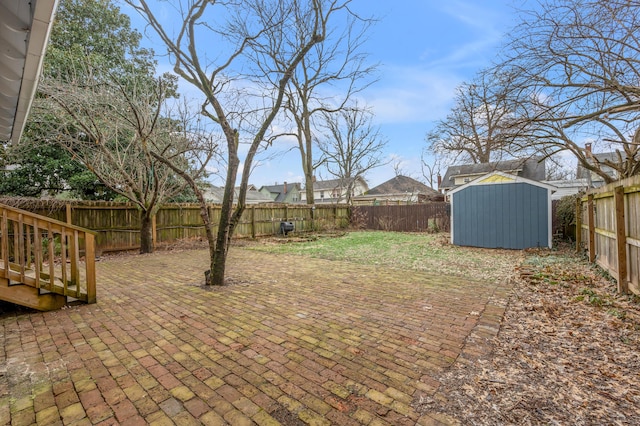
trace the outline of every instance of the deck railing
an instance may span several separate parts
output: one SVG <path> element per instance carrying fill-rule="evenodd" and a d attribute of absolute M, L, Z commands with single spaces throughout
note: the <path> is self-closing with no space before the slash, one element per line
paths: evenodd
<path fill-rule="evenodd" d="M 11 285 L 28 285 L 44 291 L 71 297 L 89 303 L 96 303 L 95 244 L 95 233 L 91 231 L 69 224 L 8 206 L 0 205 L 0 277 L 7 279 Z"/>

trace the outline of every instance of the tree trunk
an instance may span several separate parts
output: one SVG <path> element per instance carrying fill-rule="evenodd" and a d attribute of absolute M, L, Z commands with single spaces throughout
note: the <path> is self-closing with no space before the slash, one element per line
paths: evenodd
<path fill-rule="evenodd" d="M 311 205 L 315 204 L 314 193 L 314 166 L 312 153 L 313 143 L 313 139 L 311 131 L 310 113 L 307 108 L 308 100 L 305 98 L 303 114 L 303 119 L 304 125 L 302 135 L 304 137 L 304 141 L 300 141 L 300 147 L 302 158 L 303 171 L 305 176 L 306 204 Z"/>
<path fill-rule="evenodd" d="M 154 248 L 153 245 L 153 239 L 152 216 L 150 211 L 144 211 L 144 210 L 140 212 L 141 225 L 140 232 L 140 254 L 153 253 Z"/>
<path fill-rule="evenodd" d="M 313 172 L 309 173 L 311 174 L 305 174 L 305 182 L 306 200 L 306 204 L 311 205 L 315 204 L 314 195 L 314 187 L 313 189 L 314 183 Z"/>
<path fill-rule="evenodd" d="M 224 285 L 226 259 L 234 227 L 232 222 L 234 195 L 234 186 L 236 181 L 239 164 L 239 160 L 237 155 L 229 154 L 229 164 L 223 198 L 221 206 L 221 214 L 214 252 L 214 256 L 211 260 L 211 268 L 210 281 L 206 284 L 217 285 Z"/>

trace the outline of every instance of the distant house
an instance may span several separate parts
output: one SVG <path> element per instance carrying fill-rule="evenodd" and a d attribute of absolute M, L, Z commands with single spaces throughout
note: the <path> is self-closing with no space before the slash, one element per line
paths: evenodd
<path fill-rule="evenodd" d="M 394 203 L 422 203 L 430 201 L 439 201 L 443 200 L 442 194 L 430 187 L 412 178 L 399 175 L 367 191 L 364 195 L 358 196 L 353 199 L 354 204 L 365 205 L 374 205 Z"/>
<path fill-rule="evenodd" d="M 369 189 L 366 182 L 363 178 L 360 177 L 356 178 L 351 178 L 347 180 L 341 179 L 337 179 L 322 181 L 317 181 L 313 183 L 314 201 L 316 204 L 325 203 L 346 203 L 347 199 L 347 192 L 349 187 L 351 187 L 351 198 L 356 197 L 365 193 Z M 306 203 L 306 191 L 300 190 L 301 202 Z"/>
<path fill-rule="evenodd" d="M 599 168 L 613 179 L 616 180 L 619 178 L 617 171 L 611 167 L 603 164 L 605 161 L 609 161 L 613 163 L 617 163 L 620 161 L 616 152 L 597 153 L 591 153 L 591 144 L 587 143 L 585 146 L 587 162 L 594 164 L 593 163 L 599 164 Z M 605 181 L 603 177 L 586 168 L 578 161 L 577 171 L 576 175 L 578 179 L 585 179 L 588 183 L 588 187 L 598 187 L 604 185 Z"/>
<path fill-rule="evenodd" d="M 273 201 L 270 197 L 265 195 L 261 193 L 256 189 L 254 185 L 249 185 L 247 189 L 246 200 L 246 204 L 253 204 L 272 203 Z M 206 201 L 212 203 L 217 204 L 221 203 L 223 198 L 224 188 L 220 187 L 211 186 L 204 191 L 204 196 Z M 237 199 L 239 192 L 239 188 L 234 188 L 235 199 Z"/>
<path fill-rule="evenodd" d="M 535 181 L 543 181 L 546 176 L 545 164 L 543 159 L 539 158 L 527 158 L 521 159 L 509 160 L 487 163 L 450 166 L 440 183 L 439 188 L 445 194 L 449 191 L 472 181 L 477 178 L 492 172 L 497 171 L 528 179 Z"/>
<path fill-rule="evenodd" d="M 574 179 L 572 180 L 553 180 L 543 181 L 543 183 L 551 185 L 555 187 L 556 191 L 552 193 L 551 197 L 552 201 L 559 200 L 567 196 L 575 195 L 586 191 L 589 187 L 589 183 L 587 179 Z"/>
<path fill-rule="evenodd" d="M 300 194 L 302 185 L 299 183 L 289 183 L 285 182 L 281 185 L 277 185 L 262 186 L 259 190 L 260 193 L 269 197 L 274 201 L 278 203 L 298 203 L 301 201 Z"/>

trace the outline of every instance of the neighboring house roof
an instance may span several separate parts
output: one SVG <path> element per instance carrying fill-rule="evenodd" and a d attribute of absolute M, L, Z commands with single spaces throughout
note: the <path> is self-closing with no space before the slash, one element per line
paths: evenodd
<path fill-rule="evenodd" d="M 526 158 L 522 159 L 509 160 L 487 163 L 458 165 L 456 166 L 450 166 L 442 180 L 441 188 L 445 190 L 449 190 L 456 187 L 455 178 L 466 177 L 472 180 L 478 177 L 494 171 L 499 171 L 512 174 L 536 181 L 541 181 L 545 179 L 545 168 L 544 161 L 540 158 Z"/>
<path fill-rule="evenodd" d="M 267 192 L 271 193 L 271 199 L 276 202 L 285 202 L 288 194 L 292 191 L 297 191 L 298 193 L 301 189 L 301 183 L 285 183 L 281 185 L 272 185 L 262 186 L 259 191 L 262 193 Z"/>
<path fill-rule="evenodd" d="M 15 143 L 19 142 L 36 90 L 58 0 L 39 0 L 35 1 L 13 0 L 3 0 L 0 4 L 0 28 L 4 29 L 0 34 L 0 94 L 0 140 Z"/>
<path fill-rule="evenodd" d="M 368 186 L 365 180 L 361 177 L 356 178 L 342 179 L 334 179 L 322 181 L 315 181 L 313 185 L 313 191 L 316 197 L 314 202 L 319 203 L 337 203 L 346 201 L 345 191 L 351 183 L 353 185 L 353 189 L 356 190 L 356 196 L 363 194 L 368 190 Z M 306 195 L 304 191 L 300 191 L 301 197 L 304 200 Z M 319 192 L 321 193 L 320 197 L 316 194 Z"/>
<path fill-rule="evenodd" d="M 204 196 L 206 201 L 213 203 L 221 203 L 223 198 L 224 188 L 212 186 L 208 188 L 204 191 Z M 270 203 L 274 201 L 270 197 L 259 192 L 255 190 L 248 190 L 246 197 L 246 204 L 251 204 Z M 234 190 L 235 197 L 237 198 L 239 190 L 236 187 Z"/>
<path fill-rule="evenodd" d="M 353 182 L 356 180 L 360 181 L 361 184 L 367 188 L 369 188 L 363 178 L 359 177 L 358 178 L 340 179 L 335 179 L 322 181 L 318 181 L 314 182 L 314 191 L 327 190 L 333 190 L 339 188 L 344 188 L 348 186 L 348 184 Z"/>
<path fill-rule="evenodd" d="M 366 195 L 369 196 L 377 195 L 398 194 L 405 193 L 426 195 L 428 197 L 441 197 L 440 193 L 432 188 L 410 177 L 399 175 L 367 191 Z"/>

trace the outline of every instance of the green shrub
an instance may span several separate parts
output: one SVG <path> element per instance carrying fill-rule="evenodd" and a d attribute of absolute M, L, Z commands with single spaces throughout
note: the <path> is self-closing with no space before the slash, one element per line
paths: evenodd
<path fill-rule="evenodd" d="M 583 194 L 578 194 L 574 195 L 566 196 L 559 200 L 556 209 L 556 218 L 558 223 L 561 227 L 564 236 L 570 238 L 575 239 L 576 211 L 576 203 L 578 199 Z"/>

